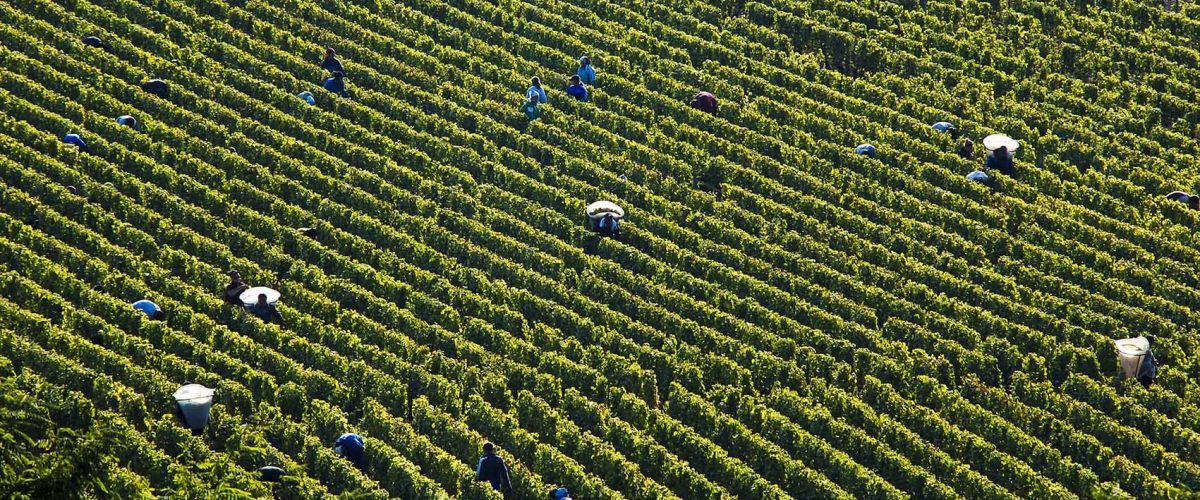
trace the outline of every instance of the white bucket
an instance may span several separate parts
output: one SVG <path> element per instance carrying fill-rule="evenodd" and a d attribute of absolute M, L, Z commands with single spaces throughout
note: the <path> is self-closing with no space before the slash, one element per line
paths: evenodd
<path fill-rule="evenodd" d="M 1142 365 L 1144 357 L 1150 352 L 1150 347 L 1149 340 L 1144 337 L 1138 337 L 1125 339 L 1115 341 L 1119 356 L 1122 369 L 1127 378 L 1136 378 Z"/>
<path fill-rule="evenodd" d="M 174 397 L 188 427 L 193 430 L 200 430 L 205 427 L 209 419 L 215 389 L 211 389 L 199 384 L 189 384 L 182 387 L 175 392 Z"/>

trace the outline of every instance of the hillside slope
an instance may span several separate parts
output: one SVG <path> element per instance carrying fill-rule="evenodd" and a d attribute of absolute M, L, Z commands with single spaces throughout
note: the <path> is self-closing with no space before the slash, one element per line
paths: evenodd
<path fill-rule="evenodd" d="M 1171 12 L 1158 1 L 975 0 L 643 1 L 321 0 L 24 0 L 0 7 L 0 300 L 0 375 L 30 409 L 71 429 L 102 429 L 114 442 L 99 465 L 117 493 L 296 497 L 501 498 L 473 477 L 482 442 L 495 442 L 512 471 L 514 498 L 536 499 L 563 485 L 577 498 L 1165 498 L 1200 489 L 1200 418 L 1196 213 L 1162 195 L 1198 189 L 1200 7 L 1188 3 Z M 228 270 L 280 291 L 285 326 L 267 324 L 221 301 Z M 1113 339 L 1154 334 L 1159 376 L 1151 387 L 1119 377 Z M 194 436 L 174 420 L 171 394 L 186 381 L 218 389 L 210 423 Z M 982 185 L 965 177 L 984 162 L 982 136 L 1005 133 L 1021 141 L 1014 172 Z M 583 227 L 585 205 L 609 199 L 626 208 L 621 240 L 599 239 Z M 575 102 L 562 90 L 580 55 L 589 55 L 599 72 L 588 102 Z M 319 61 L 331 46 L 345 65 L 348 99 L 324 91 Z M 365 437 L 366 465 L 360 471 L 331 450 L 344 431 Z M 541 76 L 550 98 L 532 123 L 518 111 L 531 76 Z M 930 126 L 947 120 L 978 144 L 972 158 L 959 157 L 956 140 Z M 146 297 L 166 310 L 165 321 L 151 321 L 128 305 Z M 256 468 L 281 465 L 291 479 L 277 485 L 256 481 Z M 713 115 L 688 106 L 701 89 L 721 100 Z M 22 489 L 11 466 L 0 475 L 0 492 Z M 152 77 L 171 85 L 165 98 L 139 88 Z M 89 152 L 61 142 L 67 133 L 80 134 Z M 877 146 L 876 157 L 854 154 L 861 142 Z M 109 43 L 107 51 L 82 43 L 91 34 Z M 117 124 L 120 114 L 137 118 L 136 129 Z"/>

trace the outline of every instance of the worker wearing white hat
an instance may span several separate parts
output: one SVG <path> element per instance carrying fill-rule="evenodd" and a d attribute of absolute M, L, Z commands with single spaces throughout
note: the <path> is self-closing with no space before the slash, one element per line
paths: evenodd
<path fill-rule="evenodd" d="M 1012 175 L 1014 168 L 1013 158 L 1012 154 L 1021 146 L 1017 141 L 1003 134 L 994 134 L 986 137 L 983 142 L 985 148 L 989 151 L 986 162 L 987 169 L 992 170 L 997 170 L 1006 175 Z"/>

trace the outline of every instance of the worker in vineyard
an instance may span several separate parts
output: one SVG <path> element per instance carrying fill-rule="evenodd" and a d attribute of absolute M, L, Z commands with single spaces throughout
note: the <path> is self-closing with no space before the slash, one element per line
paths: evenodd
<path fill-rule="evenodd" d="M 263 321 L 267 323 L 273 323 L 277 324 L 281 327 L 286 327 L 283 317 L 276 306 L 268 301 L 266 294 L 259 294 L 257 298 L 257 302 L 247 307 L 246 310 L 251 314 L 258 317 Z"/>
<path fill-rule="evenodd" d="M 116 120 L 119 125 L 125 126 L 131 128 L 137 128 L 137 120 L 133 117 L 129 115 L 123 115 L 116 118 Z"/>
<path fill-rule="evenodd" d="M 86 36 L 82 39 L 83 43 L 88 46 L 101 49 L 106 51 L 110 51 L 110 46 L 99 37 L 94 35 Z"/>
<path fill-rule="evenodd" d="M 619 220 L 612 214 L 604 214 L 596 223 L 597 232 L 603 237 L 611 237 L 620 238 Z"/>
<path fill-rule="evenodd" d="M 143 83 L 141 87 L 145 92 L 152 94 L 160 98 L 167 98 L 169 94 L 169 85 L 163 80 L 155 78 L 156 79 L 151 79 Z"/>
<path fill-rule="evenodd" d="M 527 100 L 520 106 L 520 111 L 523 113 L 527 120 L 532 121 L 537 119 L 542 115 L 542 111 L 539 106 L 539 99 L 537 94 L 530 93 Z"/>
<path fill-rule="evenodd" d="M 304 101 L 310 105 L 315 105 L 316 101 L 315 96 L 311 93 L 313 92 L 305 91 L 298 94 L 297 97 Z"/>
<path fill-rule="evenodd" d="M 703 112 L 712 114 L 716 112 L 718 108 L 718 102 L 716 97 L 711 92 L 703 91 L 696 94 L 690 103 L 690 106 Z"/>
<path fill-rule="evenodd" d="M 335 49 L 331 48 L 327 48 L 324 58 L 320 64 L 321 68 L 332 73 L 336 72 L 344 74 L 344 68 L 340 60 L 336 56 Z"/>
<path fill-rule="evenodd" d="M 1147 352 L 1143 359 L 1137 380 L 1147 389 L 1151 386 L 1156 376 L 1157 368 L 1157 363 L 1152 353 L 1151 352 Z"/>
<path fill-rule="evenodd" d="M 279 483 L 286 472 L 283 468 L 276 466 L 265 466 L 259 468 L 258 471 L 260 475 L 260 480 Z"/>
<path fill-rule="evenodd" d="M 579 59 L 579 67 L 576 74 L 585 85 L 594 85 L 596 80 L 596 73 L 594 67 L 593 67 L 589 57 L 585 55 Z"/>
<path fill-rule="evenodd" d="M 346 90 L 343 73 L 339 71 L 336 71 L 332 73 L 331 77 L 324 82 L 323 87 L 325 90 L 343 97 L 348 97 L 348 94 Z"/>
<path fill-rule="evenodd" d="M 569 84 L 565 90 L 567 94 L 575 98 L 579 101 L 584 102 L 588 101 L 588 93 L 587 89 L 581 81 L 581 78 L 577 75 L 572 75 L 569 80 Z"/>
<path fill-rule="evenodd" d="M 572 500 L 568 489 L 564 487 L 560 487 L 551 490 L 550 495 L 551 500 Z"/>
<path fill-rule="evenodd" d="M 484 481 L 489 482 L 493 489 L 501 492 L 507 495 L 512 492 L 512 489 L 509 471 L 503 459 L 499 456 L 495 454 L 494 445 L 488 442 L 483 445 L 484 456 L 479 459 L 476 472 L 476 481 Z"/>
<path fill-rule="evenodd" d="M 365 445 L 361 437 L 353 433 L 344 433 L 335 441 L 334 450 L 335 453 L 347 459 L 358 469 L 364 470 L 366 465 L 365 458 Z"/>
<path fill-rule="evenodd" d="M 974 152 L 974 143 L 969 137 L 964 139 L 960 145 L 957 150 L 957 154 L 962 158 L 968 160 L 973 156 Z"/>
<path fill-rule="evenodd" d="M 148 317 L 153 320 L 164 320 L 165 314 L 159 306 L 150 300 L 143 299 L 133 303 L 132 307 L 137 310 L 143 312 Z"/>
<path fill-rule="evenodd" d="M 991 179 L 986 173 L 979 169 L 976 169 L 967 175 L 967 179 L 971 181 L 982 183 L 986 183 Z"/>
<path fill-rule="evenodd" d="M 1001 146 L 987 154 L 986 166 L 988 170 L 999 170 L 1002 174 L 1012 176 L 1014 167 L 1013 159 L 1006 146 Z"/>
<path fill-rule="evenodd" d="M 544 104 L 548 102 L 548 98 L 546 93 L 541 84 L 540 78 L 535 76 L 531 80 L 531 86 L 527 91 L 527 96 L 537 96 L 537 103 Z"/>
<path fill-rule="evenodd" d="M 86 143 L 79 134 L 71 133 L 65 135 L 62 140 L 63 143 L 76 146 L 81 151 L 90 153 L 90 149 Z"/>
<path fill-rule="evenodd" d="M 231 281 L 225 288 L 223 294 L 223 298 L 227 304 L 238 306 L 244 306 L 240 296 L 243 292 L 249 289 L 249 286 L 243 282 L 240 273 L 234 269 L 228 272 Z"/>
<path fill-rule="evenodd" d="M 1139 367 L 1137 379 L 1145 388 L 1149 389 L 1153 382 L 1156 375 L 1158 363 L 1149 347 L 1142 359 L 1141 366 Z M 1152 344 L 1156 338 L 1152 335 L 1145 335 L 1148 343 Z"/>
<path fill-rule="evenodd" d="M 1166 196 L 1167 200 L 1176 201 L 1187 204 L 1192 210 L 1200 210 L 1200 196 L 1196 195 L 1190 195 L 1187 193 L 1180 191 L 1175 191 L 1170 193 Z"/>
<path fill-rule="evenodd" d="M 941 121 L 933 124 L 932 127 L 935 130 L 942 133 L 946 133 L 950 134 L 952 138 L 957 138 L 958 133 L 958 129 L 950 122 Z"/>
<path fill-rule="evenodd" d="M 1187 193 L 1180 191 L 1174 191 L 1166 195 L 1166 198 L 1171 201 L 1176 201 L 1184 203 L 1189 203 L 1191 196 Z"/>
<path fill-rule="evenodd" d="M 877 158 L 877 151 L 876 147 L 870 144 L 862 144 L 857 146 L 855 150 L 856 154 L 863 155 L 873 158 Z"/>

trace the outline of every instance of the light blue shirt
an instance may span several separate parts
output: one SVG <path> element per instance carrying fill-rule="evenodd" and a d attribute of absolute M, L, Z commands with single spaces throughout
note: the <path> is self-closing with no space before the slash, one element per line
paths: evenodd
<path fill-rule="evenodd" d="M 526 96 L 537 95 L 540 103 L 544 104 L 548 102 L 547 95 L 543 88 L 531 86 L 527 92 Z"/>
<path fill-rule="evenodd" d="M 147 300 L 143 299 L 133 303 L 132 307 L 144 313 L 149 317 L 153 317 L 154 313 L 158 312 L 161 309 L 154 302 Z"/>
<path fill-rule="evenodd" d="M 581 82 L 587 85 L 594 85 L 596 76 L 596 72 L 591 64 L 584 67 L 580 67 L 577 71 L 577 74 L 580 78 Z"/>

